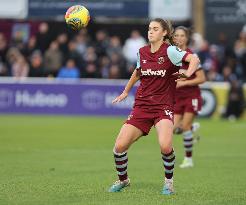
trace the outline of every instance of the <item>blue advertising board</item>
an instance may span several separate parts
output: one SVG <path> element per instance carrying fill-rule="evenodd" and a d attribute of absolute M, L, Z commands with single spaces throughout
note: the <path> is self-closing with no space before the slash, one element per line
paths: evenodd
<path fill-rule="evenodd" d="M 133 88 L 125 100 L 116 104 L 112 104 L 112 100 L 122 92 L 128 80 L 89 79 L 74 80 L 37 78 L 18 79 L 12 78 L 0 78 L 0 114 L 14 113 L 39 114 L 78 115 L 116 116 L 127 116 L 129 115 L 134 104 L 135 94 L 138 84 Z M 227 96 L 229 85 L 226 83 L 206 83 L 201 87 L 203 102 L 202 109 L 199 113 L 199 116 L 204 117 L 208 117 L 215 114 L 218 116 L 221 109 L 225 109 Z"/>
<path fill-rule="evenodd" d="M 101 84 L 81 82 L 77 83 L 60 83 L 56 81 L 49 83 L 32 83 L 28 82 L 16 83 L 0 83 L 0 113 L 16 113 L 51 114 L 93 115 L 127 115 L 129 114 L 134 102 L 134 97 L 135 87 L 133 90 L 125 101 L 113 105 L 112 100 L 121 93 L 124 87 L 122 83 L 122 85 L 113 84 Z"/>

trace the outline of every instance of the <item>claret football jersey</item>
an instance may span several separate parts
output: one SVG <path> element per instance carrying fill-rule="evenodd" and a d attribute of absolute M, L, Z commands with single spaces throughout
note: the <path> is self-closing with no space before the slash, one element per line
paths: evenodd
<path fill-rule="evenodd" d="M 149 110 L 158 110 L 169 109 L 173 110 L 176 86 L 175 77 L 172 75 L 179 70 L 179 66 L 182 66 L 184 59 L 186 58 L 187 52 L 181 50 L 175 46 L 171 46 L 165 43 L 163 43 L 159 49 L 159 50 L 151 54 L 150 45 L 148 45 L 139 49 L 137 66 L 136 70 L 137 69 L 140 75 L 140 84 L 137 90 L 135 98 L 135 102 L 134 106 Z"/>

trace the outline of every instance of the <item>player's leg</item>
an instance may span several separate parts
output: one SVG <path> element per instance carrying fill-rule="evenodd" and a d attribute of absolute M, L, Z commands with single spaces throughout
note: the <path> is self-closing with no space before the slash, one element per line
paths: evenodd
<path fill-rule="evenodd" d="M 191 129 L 193 133 L 197 132 L 200 128 L 200 126 L 201 126 L 199 122 L 193 122 L 192 125 Z"/>
<path fill-rule="evenodd" d="M 183 130 L 182 129 L 181 125 L 182 119 L 183 116 L 180 114 L 174 114 L 174 126 L 173 133 L 176 134 L 181 134 Z"/>
<path fill-rule="evenodd" d="M 187 111 L 194 113 L 195 117 L 198 113 L 198 111 L 200 111 L 202 107 L 203 101 L 201 96 L 196 97 L 198 98 L 192 99 L 191 106 L 192 104 L 192 110 L 191 107 Z M 199 136 L 198 131 L 200 128 L 201 127 L 199 122 L 193 122 L 191 128 L 191 129 L 193 133 L 193 143 L 197 142 L 197 140 L 198 142 L 200 138 L 200 134 Z"/>
<path fill-rule="evenodd" d="M 131 144 L 135 142 L 137 139 L 143 135 L 143 133 L 141 130 L 130 124 L 124 124 L 121 129 L 116 140 L 115 145 L 113 150 L 116 169 L 119 179 L 110 187 L 109 192 L 118 192 L 122 189 L 130 184 L 130 181 L 127 174 L 127 168 L 128 162 L 127 151 Z"/>
<path fill-rule="evenodd" d="M 185 101 L 183 99 L 177 98 L 175 99 L 174 114 L 174 128 L 173 133 L 176 134 L 182 134 L 182 120 L 185 109 Z"/>
<path fill-rule="evenodd" d="M 143 132 L 138 128 L 130 124 L 126 124 L 126 122 L 122 127 L 116 139 L 115 145 L 114 147 L 114 151 L 118 153 L 122 153 L 126 151 L 127 151 L 131 144 L 137 140 L 137 139 L 143 135 Z"/>
<path fill-rule="evenodd" d="M 198 131 L 199 131 L 199 130 L 201 126 L 199 122 L 193 122 L 192 125 L 191 129 L 193 133 L 193 145 L 199 141 L 201 137 Z"/>
<path fill-rule="evenodd" d="M 171 120 L 167 119 L 163 119 L 158 122 L 155 125 L 157 132 L 158 139 L 162 155 L 162 158 L 165 170 L 165 183 L 162 192 L 162 194 L 168 195 L 174 193 L 173 184 L 173 175 L 175 159 L 175 154 L 173 148 L 172 140 L 173 134 L 173 123 Z"/>
<path fill-rule="evenodd" d="M 195 114 L 191 112 L 185 112 L 183 118 L 182 124 L 183 134 L 183 141 L 185 153 L 185 156 L 183 161 L 180 167 L 183 168 L 193 167 L 192 153 L 193 145 L 193 133 L 191 127 L 192 127 L 192 123 L 195 117 Z"/>

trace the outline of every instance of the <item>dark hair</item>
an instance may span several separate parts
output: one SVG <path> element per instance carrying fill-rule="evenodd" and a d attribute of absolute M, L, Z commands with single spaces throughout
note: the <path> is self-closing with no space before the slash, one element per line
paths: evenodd
<path fill-rule="evenodd" d="M 190 40 L 191 32 L 187 27 L 183 26 L 179 26 L 174 29 L 174 33 L 178 30 L 183 30 L 184 31 L 188 41 L 187 40 L 187 44 L 189 44 L 191 40 L 191 38 Z"/>
<path fill-rule="evenodd" d="M 163 29 L 163 30 L 167 31 L 167 33 L 163 40 L 168 43 L 171 44 L 173 44 L 173 30 L 174 32 L 172 24 L 170 21 L 162 19 L 163 18 L 156 18 L 152 20 L 151 21 L 151 22 L 155 21 L 156 22 L 160 23 L 160 24 Z"/>

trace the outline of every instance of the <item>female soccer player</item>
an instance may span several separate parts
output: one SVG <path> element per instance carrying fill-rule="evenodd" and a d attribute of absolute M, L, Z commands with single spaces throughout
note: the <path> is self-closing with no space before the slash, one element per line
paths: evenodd
<path fill-rule="evenodd" d="M 121 95 L 120 95 L 113 100 L 113 103 L 119 103 L 127 97 L 129 92 L 135 83 L 139 80 L 141 81 L 136 93 L 134 106 L 131 113 L 121 129 L 116 140 L 115 145 L 113 150 L 116 168 L 119 179 L 110 187 L 109 192 L 119 192 L 130 184 L 130 180 L 127 173 L 127 166 L 128 162 L 127 151 L 131 145 L 142 136 L 148 134 L 152 126 L 154 125 L 156 129 L 163 162 L 165 169 L 165 179 L 162 194 L 168 195 L 174 193 L 173 184 L 173 173 L 175 156 L 172 143 L 173 129 L 173 119 L 174 97 L 176 86 L 175 79 L 180 78 L 176 81 L 180 81 L 192 75 L 199 65 L 199 61 L 198 57 L 181 50 L 174 46 L 170 46 L 167 42 L 171 38 L 172 28 L 170 24 L 162 19 L 157 18 L 151 21 L 149 25 L 148 35 L 149 45 L 143 47 L 139 49 L 137 66 Z M 181 74 L 177 72 L 182 63 L 183 62 L 189 62 L 189 66 L 188 70 Z"/>
<path fill-rule="evenodd" d="M 199 84 L 204 83 L 206 79 L 204 72 L 199 65 L 199 68 L 188 78 L 184 81 L 177 82 L 175 98 L 174 115 L 174 133 L 178 131 L 183 134 L 183 141 L 185 152 L 185 157 L 180 167 L 183 168 L 193 167 L 192 152 L 193 140 L 192 123 L 197 113 L 201 108 L 202 104 L 202 100 L 200 92 Z M 188 49 L 189 31 L 186 27 L 180 26 L 175 29 L 174 34 L 174 42 L 179 48 L 188 53 L 192 54 L 192 51 Z M 181 65 L 181 70 L 187 70 L 190 65 L 186 62 Z"/>

